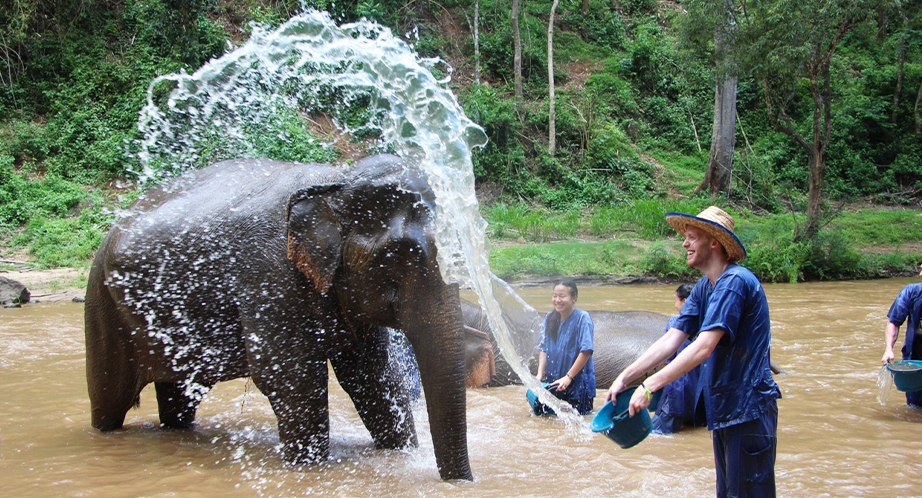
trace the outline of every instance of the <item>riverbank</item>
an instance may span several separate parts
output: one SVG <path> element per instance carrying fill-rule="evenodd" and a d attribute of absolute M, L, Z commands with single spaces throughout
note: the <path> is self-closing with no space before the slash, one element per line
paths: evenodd
<path fill-rule="evenodd" d="M 17 281 L 26 286 L 31 294 L 29 302 L 47 302 L 70 301 L 84 298 L 85 294 L 87 276 L 90 269 L 64 268 L 38 270 L 34 269 L 8 270 L 0 270 L 0 276 Z"/>
<path fill-rule="evenodd" d="M 0 270 L 0 276 L 17 281 L 26 286 L 31 294 L 30 302 L 49 302 L 70 301 L 82 299 L 85 295 L 87 277 L 90 269 L 64 268 L 49 269 Z M 620 285 L 662 283 L 667 281 L 662 279 L 640 276 L 618 277 L 593 276 L 572 278 L 581 286 Z M 546 287 L 552 285 L 560 277 L 533 277 L 519 279 L 507 282 L 514 287 L 521 288 Z"/>

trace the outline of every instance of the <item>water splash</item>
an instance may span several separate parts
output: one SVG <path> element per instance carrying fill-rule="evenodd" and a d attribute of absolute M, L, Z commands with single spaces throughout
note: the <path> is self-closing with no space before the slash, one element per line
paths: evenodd
<path fill-rule="evenodd" d="M 879 371 L 877 381 L 878 391 L 877 400 L 882 405 L 886 405 L 889 401 L 890 396 L 893 384 L 893 380 L 892 375 L 888 369 L 887 365 L 883 365 Z"/>
<path fill-rule="evenodd" d="M 489 273 L 485 220 L 480 215 L 475 194 L 471 150 L 486 143 L 484 130 L 467 118 L 447 84 L 450 78 L 437 79 L 432 72 L 451 71 L 441 60 L 420 58 L 407 44 L 376 23 L 365 21 L 337 26 L 326 13 L 308 11 L 294 17 L 272 32 L 255 27 L 251 38 L 243 46 L 189 74 L 184 72 L 159 77 L 149 85 L 147 103 L 140 115 L 142 171 L 136 172 L 141 182 L 150 182 L 229 157 L 257 157 L 263 155 L 254 138 L 269 123 L 276 122 L 295 111 L 299 117 L 330 110 L 365 107 L 366 122 L 349 125 L 333 116 L 334 125 L 347 133 L 378 136 L 372 150 L 389 151 L 417 162 L 426 174 L 436 197 L 436 233 L 439 262 L 444 280 L 474 290 L 486 311 L 500 350 L 519 377 L 572 428 L 589 429 L 573 409 L 540 387 L 520 357 L 533 351 L 518 347 L 502 317 L 502 306 L 513 306 L 522 300 L 507 286 Z M 281 133 L 278 138 L 289 143 L 293 137 Z M 164 87 L 173 87 L 165 97 Z"/>

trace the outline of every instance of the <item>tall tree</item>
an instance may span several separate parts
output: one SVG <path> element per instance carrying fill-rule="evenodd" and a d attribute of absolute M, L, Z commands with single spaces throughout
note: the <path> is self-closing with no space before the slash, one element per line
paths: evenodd
<path fill-rule="evenodd" d="M 729 195 L 731 191 L 732 170 L 734 154 L 737 112 L 736 108 L 738 80 L 736 65 L 731 54 L 737 24 L 734 6 L 730 0 L 721 0 L 719 13 L 715 21 L 714 42 L 717 81 L 715 95 L 713 126 L 708 165 L 703 179 L 696 192 L 707 190 L 713 194 L 724 193 Z"/>
<path fill-rule="evenodd" d="M 745 31 L 740 42 L 735 44 L 739 61 L 744 61 L 761 85 L 769 120 L 775 128 L 791 138 L 806 152 L 808 159 L 808 190 L 806 223 L 795 235 L 796 240 L 813 239 L 822 224 L 826 162 L 825 154 L 832 136 L 833 112 L 832 103 L 835 96 L 830 68 L 834 56 L 843 38 L 868 17 L 880 0 L 768 0 L 746 4 L 747 21 L 739 26 Z"/>
<path fill-rule="evenodd" d="M 515 95 L 518 102 L 520 102 L 524 99 L 522 85 L 522 48 L 519 22 L 520 12 L 520 0 L 513 0 L 512 7 L 511 18 L 513 31 L 514 53 L 513 61 L 514 67 L 514 77 Z"/>
<path fill-rule="evenodd" d="M 549 86 L 549 123 L 548 152 L 552 157 L 555 153 L 556 145 L 556 134 L 555 95 L 554 71 L 553 54 L 553 31 L 555 14 L 559 0 L 553 0 L 548 23 L 547 36 L 547 58 Z"/>

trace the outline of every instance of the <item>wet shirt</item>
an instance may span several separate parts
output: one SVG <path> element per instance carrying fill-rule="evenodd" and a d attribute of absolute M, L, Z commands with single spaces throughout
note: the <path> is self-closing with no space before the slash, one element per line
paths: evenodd
<path fill-rule="evenodd" d="M 757 419 L 768 404 L 782 395 L 772 376 L 769 361 L 771 335 L 768 304 L 762 286 L 752 272 L 736 264 L 730 264 L 713 286 L 706 276 L 699 280 L 688 298 L 676 323 L 676 327 L 694 337 L 702 330 L 721 329 L 725 332 L 711 356 L 701 364 L 700 378 L 703 387 L 708 428 L 714 430 Z"/>
<path fill-rule="evenodd" d="M 902 359 L 912 359 L 913 345 L 916 334 L 920 332 L 919 328 L 920 320 L 922 317 L 922 284 L 912 284 L 907 286 L 900 292 L 890 308 L 888 315 L 888 321 L 900 327 L 908 318 L 908 322 L 904 344 L 902 351 Z M 915 349 L 919 349 L 917 344 Z"/>
<path fill-rule="evenodd" d="M 545 352 L 547 356 L 545 369 L 547 381 L 553 381 L 565 376 L 581 352 L 594 350 L 594 324 L 588 312 L 576 308 L 569 317 L 561 321 L 556 339 L 551 338 L 545 332 L 543 340 L 538 349 Z M 593 358 L 591 355 L 586 364 L 573 380 L 569 388 L 564 392 L 562 397 L 567 400 L 582 412 L 587 402 L 590 411 L 592 407 L 592 401 L 596 395 L 596 379 Z M 547 329 L 548 319 L 553 311 L 545 317 L 543 330 Z"/>

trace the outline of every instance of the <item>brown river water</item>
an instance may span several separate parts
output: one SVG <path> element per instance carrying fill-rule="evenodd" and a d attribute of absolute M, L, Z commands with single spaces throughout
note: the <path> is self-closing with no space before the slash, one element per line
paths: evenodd
<path fill-rule="evenodd" d="M 377 451 L 345 394 L 335 385 L 331 390 L 331 462 L 301 470 L 285 466 L 279 458 L 276 422 L 265 398 L 245 379 L 218 385 L 202 402 L 195 430 L 174 432 L 159 430 L 152 385 L 142 393 L 141 408 L 129 412 L 124 430 L 102 435 L 91 428 L 84 370 L 83 305 L 66 302 L 31 304 L 19 309 L 0 309 L 0 496 L 148 497 L 259 496 L 454 496 L 713 496 L 715 479 L 710 438 L 707 429 L 687 429 L 673 436 L 653 436 L 625 451 L 608 439 L 550 417 L 532 417 L 522 386 L 467 390 L 469 448 L 475 482 L 441 482 L 436 469 L 423 401 L 414 408 L 421 447 L 406 451 Z M 766 286 L 773 326 L 772 356 L 787 372 L 776 377 L 784 396 L 779 402 L 779 439 L 776 475 L 779 497 L 922 497 L 922 412 L 906 408 L 904 395 L 890 386 L 879 403 L 878 378 L 886 312 L 900 288 L 919 279 L 908 279 Z M 641 309 L 673 314 L 673 285 L 581 287 L 578 306 L 584 309 Z M 525 300 L 540 310 L 550 310 L 550 287 L 518 289 Z"/>

